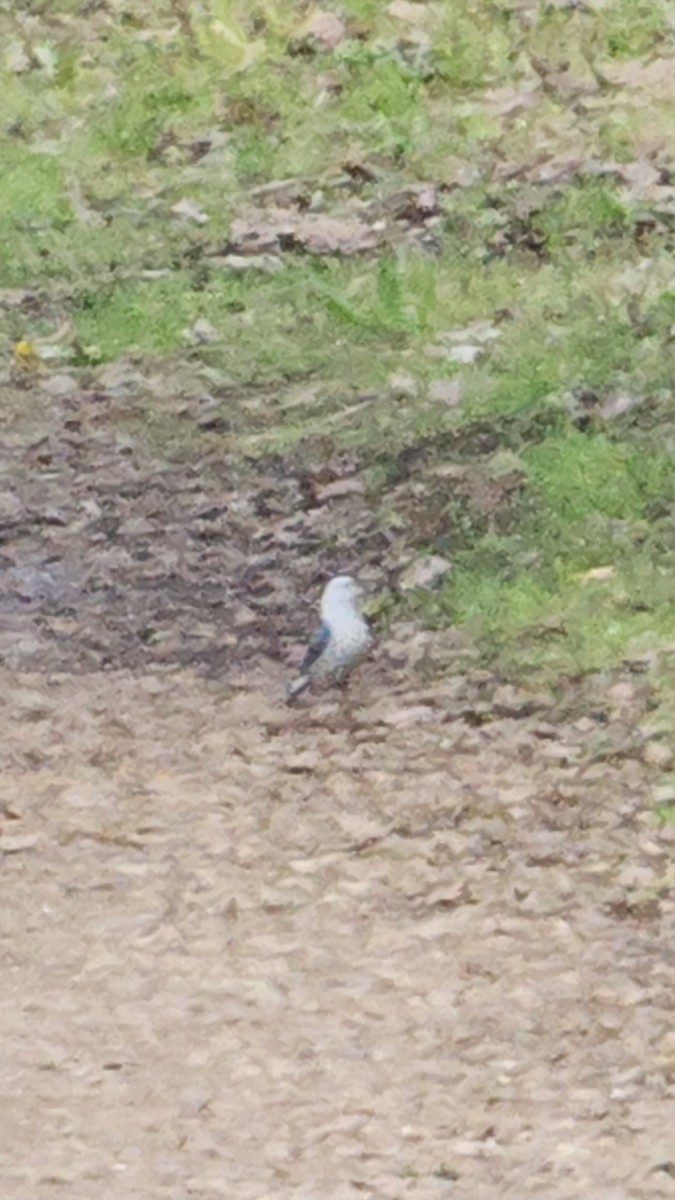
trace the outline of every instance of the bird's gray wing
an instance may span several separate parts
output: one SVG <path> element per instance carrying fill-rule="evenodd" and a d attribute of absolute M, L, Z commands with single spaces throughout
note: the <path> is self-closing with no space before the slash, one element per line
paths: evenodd
<path fill-rule="evenodd" d="M 313 636 L 309 644 L 304 658 L 300 668 L 301 675 L 307 672 L 318 660 L 325 650 L 330 640 L 331 634 L 329 627 L 323 622 Z"/>

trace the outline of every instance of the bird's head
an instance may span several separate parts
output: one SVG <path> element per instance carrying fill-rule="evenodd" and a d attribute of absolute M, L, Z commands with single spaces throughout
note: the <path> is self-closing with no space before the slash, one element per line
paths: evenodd
<path fill-rule="evenodd" d="M 354 607 L 363 593 L 363 589 L 353 577 L 346 575 L 340 575 L 331 579 L 325 588 L 322 596 L 321 609 L 324 616 L 329 615 L 331 611 L 346 607 Z"/>

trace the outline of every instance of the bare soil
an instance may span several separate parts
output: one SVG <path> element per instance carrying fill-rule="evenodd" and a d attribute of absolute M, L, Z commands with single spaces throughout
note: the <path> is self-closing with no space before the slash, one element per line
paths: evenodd
<path fill-rule="evenodd" d="M 634 678 L 607 680 L 594 699 L 529 695 L 476 670 L 428 669 L 451 636 L 428 637 L 426 657 L 403 659 L 407 631 L 393 631 L 343 699 L 320 695 L 295 711 L 284 708 L 285 655 L 314 597 L 306 586 L 332 564 L 322 545 L 290 538 L 294 481 L 243 484 L 197 464 L 164 469 L 80 413 L 35 434 L 28 405 L 8 431 L 5 448 L 2 721 L 4 747 L 0 811 L 0 1040 L 3 1055 L 0 1190 L 2 1200 L 142 1200 L 389 1197 L 564 1200 L 669 1197 L 675 1194 L 673 1111 L 675 1072 L 672 828 L 654 820 L 651 767 L 637 735 L 647 700 Z"/>

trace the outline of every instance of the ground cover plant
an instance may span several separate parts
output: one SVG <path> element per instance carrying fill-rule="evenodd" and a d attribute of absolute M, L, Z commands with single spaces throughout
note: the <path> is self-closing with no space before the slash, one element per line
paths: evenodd
<path fill-rule="evenodd" d="M 212 3 L 173 3 L 5 6 L 3 21 L 4 176 L 0 212 L 5 357 L 27 341 L 44 363 L 91 381 L 103 365 L 129 359 L 227 394 L 229 432 L 203 430 L 196 438 L 241 458 L 348 453 L 385 527 L 391 518 L 389 492 L 404 459 L 417 459 L 418 493 L 405 539 L 420 549 L 446 553 L 453 566 L 440 590 L 408 599 L 423 622 L 470 624 L 472 635 L 510 661 L 588 670 L 655 650 L 674 635 L 671 351 L 675 302 L 672 279 L 673 24 L 666 4 L 355 3 L 324 11 L 303 5 Z M 154 397 L 137 403 L 134 423 L 172 454 L 196 436 Z M 467 463 L 469 479 L 432 474 L 437 463 Z M 14 375 L 31 364 L 18 353 Z M 433 521 L 415 518 L 427 506 Z"/>

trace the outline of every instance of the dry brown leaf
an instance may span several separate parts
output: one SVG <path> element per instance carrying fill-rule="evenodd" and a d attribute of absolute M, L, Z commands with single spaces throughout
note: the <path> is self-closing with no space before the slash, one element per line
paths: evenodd
<path fill-rule="evenodd" d="M 413 25 L 423 25 L 427 23 L 430 15 L 428 7 L 422 3 L 414 2 L 410 0 L 392 0 L 387 6 L 387 11 L 389 15 L 397 19 Z"/>
<path fill-rule="evenodd" d="M 392 395 L 401 399 L 414 399 L 419 393 L 419 385 L 417 380 L 411 375 L 405 372 L 398 371 L 391 374 L 387 381 L 387 385 Z"/>
<path fill-rule="evenodd" d="M 40 836 L 37 834 L 18 834 L 14 835 L 10 834 L 0 834 L 0 854 L 17 854 L 29 850 L 35 849 L 40 843 Z"/>
<path fill-rule="evenodd" d="M 598 412 L 600 416 L 607 420 L 621 416 L 630 411 L 640 404 L 642 398 L 633 394 L 625 392 L 618 392 L 609 396 L 599 408 Z"/>
<path fill-rule="evenodd" d="M 207 223 L 209 218 L 207 214 L 193 201 L 188 198 L 183 198 L 171 206 L 171 212 L 175 215 L 194 222 L 200 225 Z"/>
<path fill-rule="evenodd" d="M 455 407 L 461 403 L 465 389 L 465 383 L 461 378 L 456 377 L 451 379 L 438 379 L 430 382 L 428 392 L 430 399 L 447 405 L 450 407 Z"/>
<path fill-rule="evenodd" d="M 644 93 L 644 102 L 650 104 L 670 100 L 675 96 L 675 59 L 666 57 L 627 59 L 603 63 L 602 72 L 613 84 L 623 86 Z"/>
<path fill-rule="evenodd" d="M 22 288 L 0 288 L 0 308 L 18 308 L 30 305 L 36 300 L 36 294 L 30 290 Z"/>
<path fill-rule="evenodd" d="M 416 588 L 432 588 L 438 585 L 441 581 L 452 569 L 452 564 L 446 559 L 439 555 L 428 555 L 415 560 L 403 573 L 399 581 L 399 587 L 403 592 Z"/>
<path fill-rule="evenodd" d="M 616 574 L 616 569 L 612 564 L 599 567 L 593 568 L 577 576 L 578 580 L 583 583 L 592 582 L 605 582 L 614 578 Z"/>
<path fill-rule="evenodd" d="M 314 487 L 314 493 L 317 503 L 321 504 L 331 500 L 353 495 L 363 495 L 366 491 L 366 487 L 363 481 L 355 478 L 336 479 L 327 484 Z"/>
<path fill-rule="evenodd" d="M 310 15 L 304 23 L 299 33 L 300 40 L 306 41 L 323 49 L 334 50 L 346 36 L 346 27 L 342 20 L 335 13 L 316 8 Z"/>
<path fill-rule="evenodd" d="M 235 219 L 231 226 L 228 253 L 255 254 L 278 252 L 296 246 L 317 254 L 352 254 L 365 252 L 377 246 L 377 234 L 368 224 L 357 217 L 307 212 L 302 213 L 292 209 L 250 210 L 247 216 Z"/>

